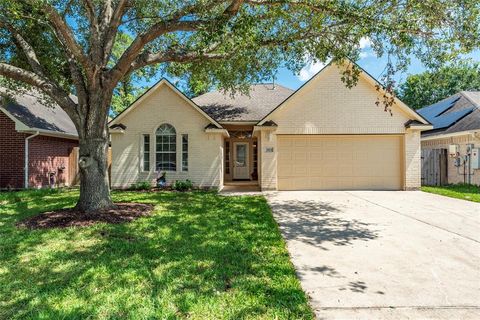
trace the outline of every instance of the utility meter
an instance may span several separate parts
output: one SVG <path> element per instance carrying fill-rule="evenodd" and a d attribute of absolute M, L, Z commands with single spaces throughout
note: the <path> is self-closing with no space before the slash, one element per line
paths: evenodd
<path fill-rule="evenodd" d="M 449 145 L 449 156 L 452 157 L 457 157 L 459 154 L 459 146 L 457 145 Z"/>
<path fill-rule="evenodd" d="M 471 168 L 474 169 L 480 169 L 480 148 L 472 148 L 471 151 L 471 159 L 470 157 L 471 164 Z"/>
<path fill-rule="evenodd" d="M 456 167 L 460 167 L 461 165 L 461 158 L 459 157 L 455 157 L 454 162 L 454 166 Z"/>

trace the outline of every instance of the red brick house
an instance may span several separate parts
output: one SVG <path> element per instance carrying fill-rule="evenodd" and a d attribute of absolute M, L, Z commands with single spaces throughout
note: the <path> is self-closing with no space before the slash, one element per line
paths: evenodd
<path fill-rule="evenodd" d="M 53 185 L 58 186 L 67 186 L 72 184 L 75 179 L 76 171 L 76 148 L 78 144 L 78 138 L 76 130 L 68 115 L 57 105 L 44 103 L 37 93 L 31 92 L 13 95 L 6 90 L 0 88 L 1 101 L 0 106 L 0 189 L 38 188 Z M 9 98 L 4 97 L 7 93 Z"/>

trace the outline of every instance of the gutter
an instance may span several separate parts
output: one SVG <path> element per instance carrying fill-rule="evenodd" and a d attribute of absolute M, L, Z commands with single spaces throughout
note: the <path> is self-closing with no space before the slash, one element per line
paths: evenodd
<path fill-rule="evenodd" d="M 230 137 L 228 130 L 224 129 L 216 128 L 206 128 L 204 131 L 207 133 L 214 133 L 218 134 L 219 133 L 223 135 L 228 138 Z"/>
<path fill-rule="evenodd" d="M 37 131 L 36 133 L 25 138 L 25 150 L 24 161 L 25 159 L 24 166 L 24 188 L 27 189 L 28 189 L 28 178 L 29 174 L 28 170 L 29 158 L 29 140 L 39 135 L 41 133 Z"/>
<path fill-rule="evenodd" d="M 78 135 L 66 133 L 52 131 L 43 129 L 35 128 L 32 128 L 34 127 L 22 130 L 18 130 L 18 132 L 27 133 L 37 133 L 46 136 L 61 138 L 76 140 L 79 140 Z"/>
<path fill-rule="evenodd" d="M 426 141 L 440 139 L 455 137 L 460 136 L 466 136 L 470 135 L 475 138 L 480 138 L 479 134 L 480 132 L 477 130 L 470 130 L 466 131 L 462 131 L 448 134 L 435 134 L 430 135 L 421 138 L 421 141 Z"/>

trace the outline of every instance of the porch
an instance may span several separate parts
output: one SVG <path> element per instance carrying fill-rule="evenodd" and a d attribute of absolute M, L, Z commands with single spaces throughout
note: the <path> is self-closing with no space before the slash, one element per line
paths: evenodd
<path fill-rule="evenodd" d="M 259 157 L 258 153 L 259 147 L 259 138 L 254 134 L 253 125 L 242 125 L 227 125 L 223 126 L 229 131 L 229 137 L 224 139 L 224 190 L 249 190 L 256 191 L 261 190 L 258 183 L 260 170 L 259 165 Z"/>
<path fill-rule="evenodd" d="M 222 192 L 242 192 L 240 193 L 248 192 L 246 193 L 255 192 L 260 192 L 261 190 L 259 185 L 258 180 L 256 181 L 233 181 L 225 182 L 223 187 Z"/>

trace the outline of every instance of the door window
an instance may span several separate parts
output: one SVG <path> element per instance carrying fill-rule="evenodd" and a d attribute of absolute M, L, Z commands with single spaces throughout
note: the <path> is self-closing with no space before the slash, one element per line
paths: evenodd
<path fill-rule="evenodd" d="M 246 165 L 246 155 L 247 151 L 246 149 L 247 145 L 245 144 L 236 144 L 236 166 L 239 167 L 245 167 Z"/>

